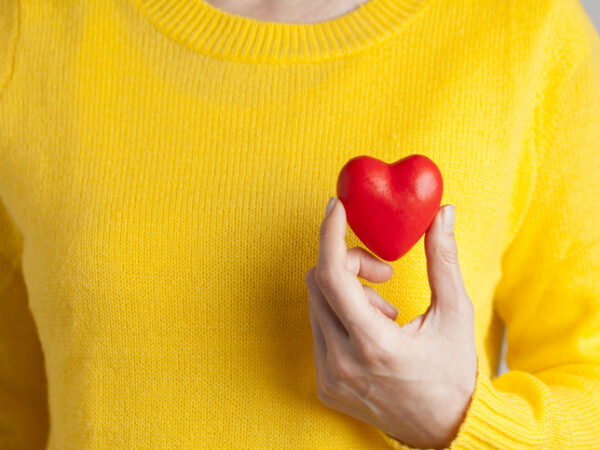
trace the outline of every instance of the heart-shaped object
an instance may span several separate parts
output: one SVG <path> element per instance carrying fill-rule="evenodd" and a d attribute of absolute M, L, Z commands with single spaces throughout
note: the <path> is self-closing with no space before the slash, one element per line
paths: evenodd
<path fill-rule="evenodd" d="M 370 156 L 363 155 L 352 158 L 344 165 L 339 174 L 337 184 L 337 196 L 343 204 L 346 212 L 348 224 L 360 240 L 376 255 L 387 262 L 397 260 L 409 251 L 427 230 L 435 217 L 439 208 L 443 191 L 443 182 L 440 170 L 432 160 L 422 154 L 412 154 L 390 164 Z"/>

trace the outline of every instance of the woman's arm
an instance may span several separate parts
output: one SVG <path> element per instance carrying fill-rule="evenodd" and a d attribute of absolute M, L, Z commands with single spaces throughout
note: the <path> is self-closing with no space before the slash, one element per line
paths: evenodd
<path fill-rule="evenodd" d="M 32 448 L 45 448 L 49 427 L 44 359 L 35 323 L 28 305 L 28 295 L 22 272 L 21 259 L 23 244 L 23 237 L 8 214 L 6 207 L 0 199 L 0 449 Z"/>
<path fill-rule="evenodd" d="M 49 427 L 44 359 L 35 323 L 28 305 L 28 294 L 24 279 L 21 262 L 24 240 L 23 236 L 11 217 L 0 192 L 0 449 L 45 449 Z M 6 182 L 2 168 L 3 155 L 10 154 L 10 145 L 4 131 L 3 124 L 4 117 L 3 98 L 4 90 L 11 78 L 19 27 L 19 8 L 16 0 L 1 0 L 0 5 L 0 180 Z"/>

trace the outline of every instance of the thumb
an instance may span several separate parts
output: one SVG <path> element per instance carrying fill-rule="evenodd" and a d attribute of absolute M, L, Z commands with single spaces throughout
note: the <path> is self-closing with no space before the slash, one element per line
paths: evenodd
<path fill-rule="evenodd" d="M 467 310 L 467 307 L 472 307 L 472 303 L 466 292 L 458 260 L 458 254 L 453 227 L 455 211 L 454 205 L 445 205 L 438 210 L 436 216 L 427 231 L 424 240 L 427 265 L 428 279 L 431 291 L 432 311 L 444 316 L 460 314 Z"/>

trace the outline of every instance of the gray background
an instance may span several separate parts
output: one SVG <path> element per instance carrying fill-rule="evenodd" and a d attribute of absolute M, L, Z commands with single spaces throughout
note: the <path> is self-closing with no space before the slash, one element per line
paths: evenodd
<path fill-rule="evenodd" d="M 591 19 L 592 19 L 595 25 L 597 30 L 600 30 L 600 0 L 581 0 L 581 4 L 583 5 Z"/>
<path fill-rule="evenodd" d="M 594 23 L 596 28 L 600 34 L 600 0 L 579 0 L 584 7 L 587 13 Z M 502 351 L 500 357 L 500 365 L 498 371 L 498 375 L 500 375 L 508 370 L 505 360 L 506 348 L 506 339 L 504 338 L 502 347 Z"/>

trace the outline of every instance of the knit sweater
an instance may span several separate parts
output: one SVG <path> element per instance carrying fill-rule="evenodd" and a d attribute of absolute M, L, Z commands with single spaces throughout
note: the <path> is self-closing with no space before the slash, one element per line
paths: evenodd
<path fill-rule="evenodd" d="M 210 448 L 400 449 L 409 447 L 370 425 L 325 406 L 317 396 L 305 272 L 316 263 L 320 225 L 327 199 L 334 194 L 338 173 L 347 160 L 363 153 L 391 163 L 413 153 L 425 154 L 438 165 L 445 181 L 442 202 L 456 205 L 455 236 L 464 283 L 474 306 L 478 364 L 475 390 L 452 448 L 600 448 L 600 40 L 578 0 L 371 0 L 338 18 L 316 23 L 265 22 L 226 12 L 199 0 L 1 0 L 0 13 L 0 443 L 1 449 Z M 396 320 L 401 326 L 428 308 L 430 298 L 423 238 L 394 265 L 394 277 L 381 285 L 362 280 L 400 310 Z M 504 328 L 506 332 L 508 372 L 497 374 Z M 347 248 L 362 244 L 348 228 Z"/>

